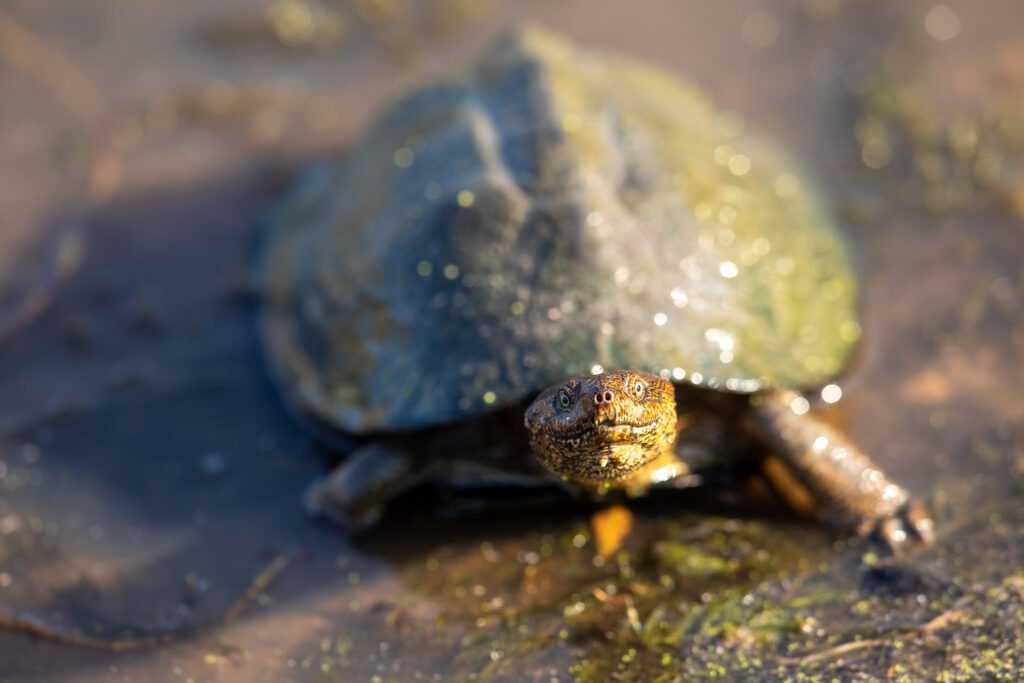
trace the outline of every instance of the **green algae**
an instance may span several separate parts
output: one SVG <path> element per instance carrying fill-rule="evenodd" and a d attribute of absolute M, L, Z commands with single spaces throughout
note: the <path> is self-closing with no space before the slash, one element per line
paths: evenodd
<path fill-rule="evenodd" d="M 1024 575 L 1017 569 L 1024 560 L 1024 513 L 1006 502 L 941 536 L 937 545 L 900 558 L 884 557 L 868 543 L 839 544 L 833 554 L 801 541 L 808 528 L 786 523 L 730 520 L 690 515 L 668 522 L 644 516 L 617 556 L 596 564 L 586 526 L 569 524 L 561 534 L 538 536 L 514 552 L 497 544 L 482 543 L 481 565 L 465 565 L 434 588 L 453 597 L 453 605 L 433 615 L 395 614 L 398 606 L 376 611 L 383 627 L 419 650 L 429 647 L 445 680 L 487 682 L 522 680 L 596 682 L 751 681 L 830 681 L 883 676 L 894 681 L 1012 680 L 1024 662 Z M 335 650 L 324 654 L 331 660 L 331 680 L 343 680 L 367 644 L 356 635 L 344 643 L 349 661 Z M 472 587 L 483 565 L 490 574 L 486 595 Z"/>

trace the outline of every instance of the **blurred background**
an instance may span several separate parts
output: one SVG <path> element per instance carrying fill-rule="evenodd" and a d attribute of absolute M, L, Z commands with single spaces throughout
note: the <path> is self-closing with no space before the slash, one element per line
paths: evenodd
<path fill-rule="evenodd" d="M 121 655 L 64 646 L 0 631 L 0 681 L 579 681 L 774 680 L 784 675 L 905 680 L 1010 679 L 1024 667 L 1024 393 L 1024 10 L 1016 2 L 825 0 L 752 1 L 236 0 L 203 3 L 7 0 L 0 7 L 0 605 L 34 614 L 54 627 L 103 637 L 209 621 L 223 612 L 276 553 L 292 552 L 293 562 L 239 621 L 179 644 Z M 841 382 L 845 398 L 834 418 L 895 477 L 927 502 L 940 526 L 937 545 L 883 563 L 868 546 L 785 516 L 710 514 L 698 505 L 672 516 L 640 506 L 638 526 L 616 557 L 596 562 L 586 511 L 435 521 L 412 500 L 389 514 L 380 528 L 354 539 L 304 516 L 298 502 L 304 487 L 328 466 L 322 452 L 288 420 L 268 384 L 255 340 L 248 270 L 258 223 L 294 170 L 348 146 L 392 95 L 464 68 L 501 29 L 536 20 L 589 46 L 626 53 L 691 78 L 747 124 L 788 147 L 817 180 L 853 244 L 862 280 L 864 342 L 857 363 Z M 859 638 L 865 646 L 830 651 Z"/>

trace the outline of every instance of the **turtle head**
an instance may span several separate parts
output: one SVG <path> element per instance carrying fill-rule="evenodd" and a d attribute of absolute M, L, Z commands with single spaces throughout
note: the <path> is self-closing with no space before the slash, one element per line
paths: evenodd
<path fill-rule="evenodd" d="M 674 388 L 671 382 L 647 373 L 626 371 L 615 371 L 589 376 L 579 376 L 542 391 L 526 410 L 525 423 L 533 451 L 543 466 L 555 474 L 581 483 L 614 484 L 623 482 L 672 446 L 676 437 L 676 409 Z"/>

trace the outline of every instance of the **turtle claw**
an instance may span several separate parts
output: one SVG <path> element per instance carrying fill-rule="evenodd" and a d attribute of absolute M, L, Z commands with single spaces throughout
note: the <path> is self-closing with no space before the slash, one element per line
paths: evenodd
<path fill-rule="evenodd" d="M 879 542 L 894 555 L 906 548 L 908 544 L 930 545 L 935 539 L 935 527 L 934 522 L 919 502 L 911 500 L 900 507 L 891 515 L 870 520 L 860 530 L 860 535 L 870 537 Z"/>

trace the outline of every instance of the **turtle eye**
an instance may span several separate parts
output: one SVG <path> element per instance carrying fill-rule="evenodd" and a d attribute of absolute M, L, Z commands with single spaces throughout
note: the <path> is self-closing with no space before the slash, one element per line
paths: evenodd
<path fill-rule="evenodd" d="M 563 388 L 559 392 L 556 399 L 558 407 L 563 410 L 568 410 L 573 405 L 573 397 L 567 389 Z"/>
<path fill-rule="evenodd" d="M 646 382 L 642 379 L 636 377 L 633 381 L 631 388 L 635 399 L 639 400 L 643 399 L 646 393 Z"/>

